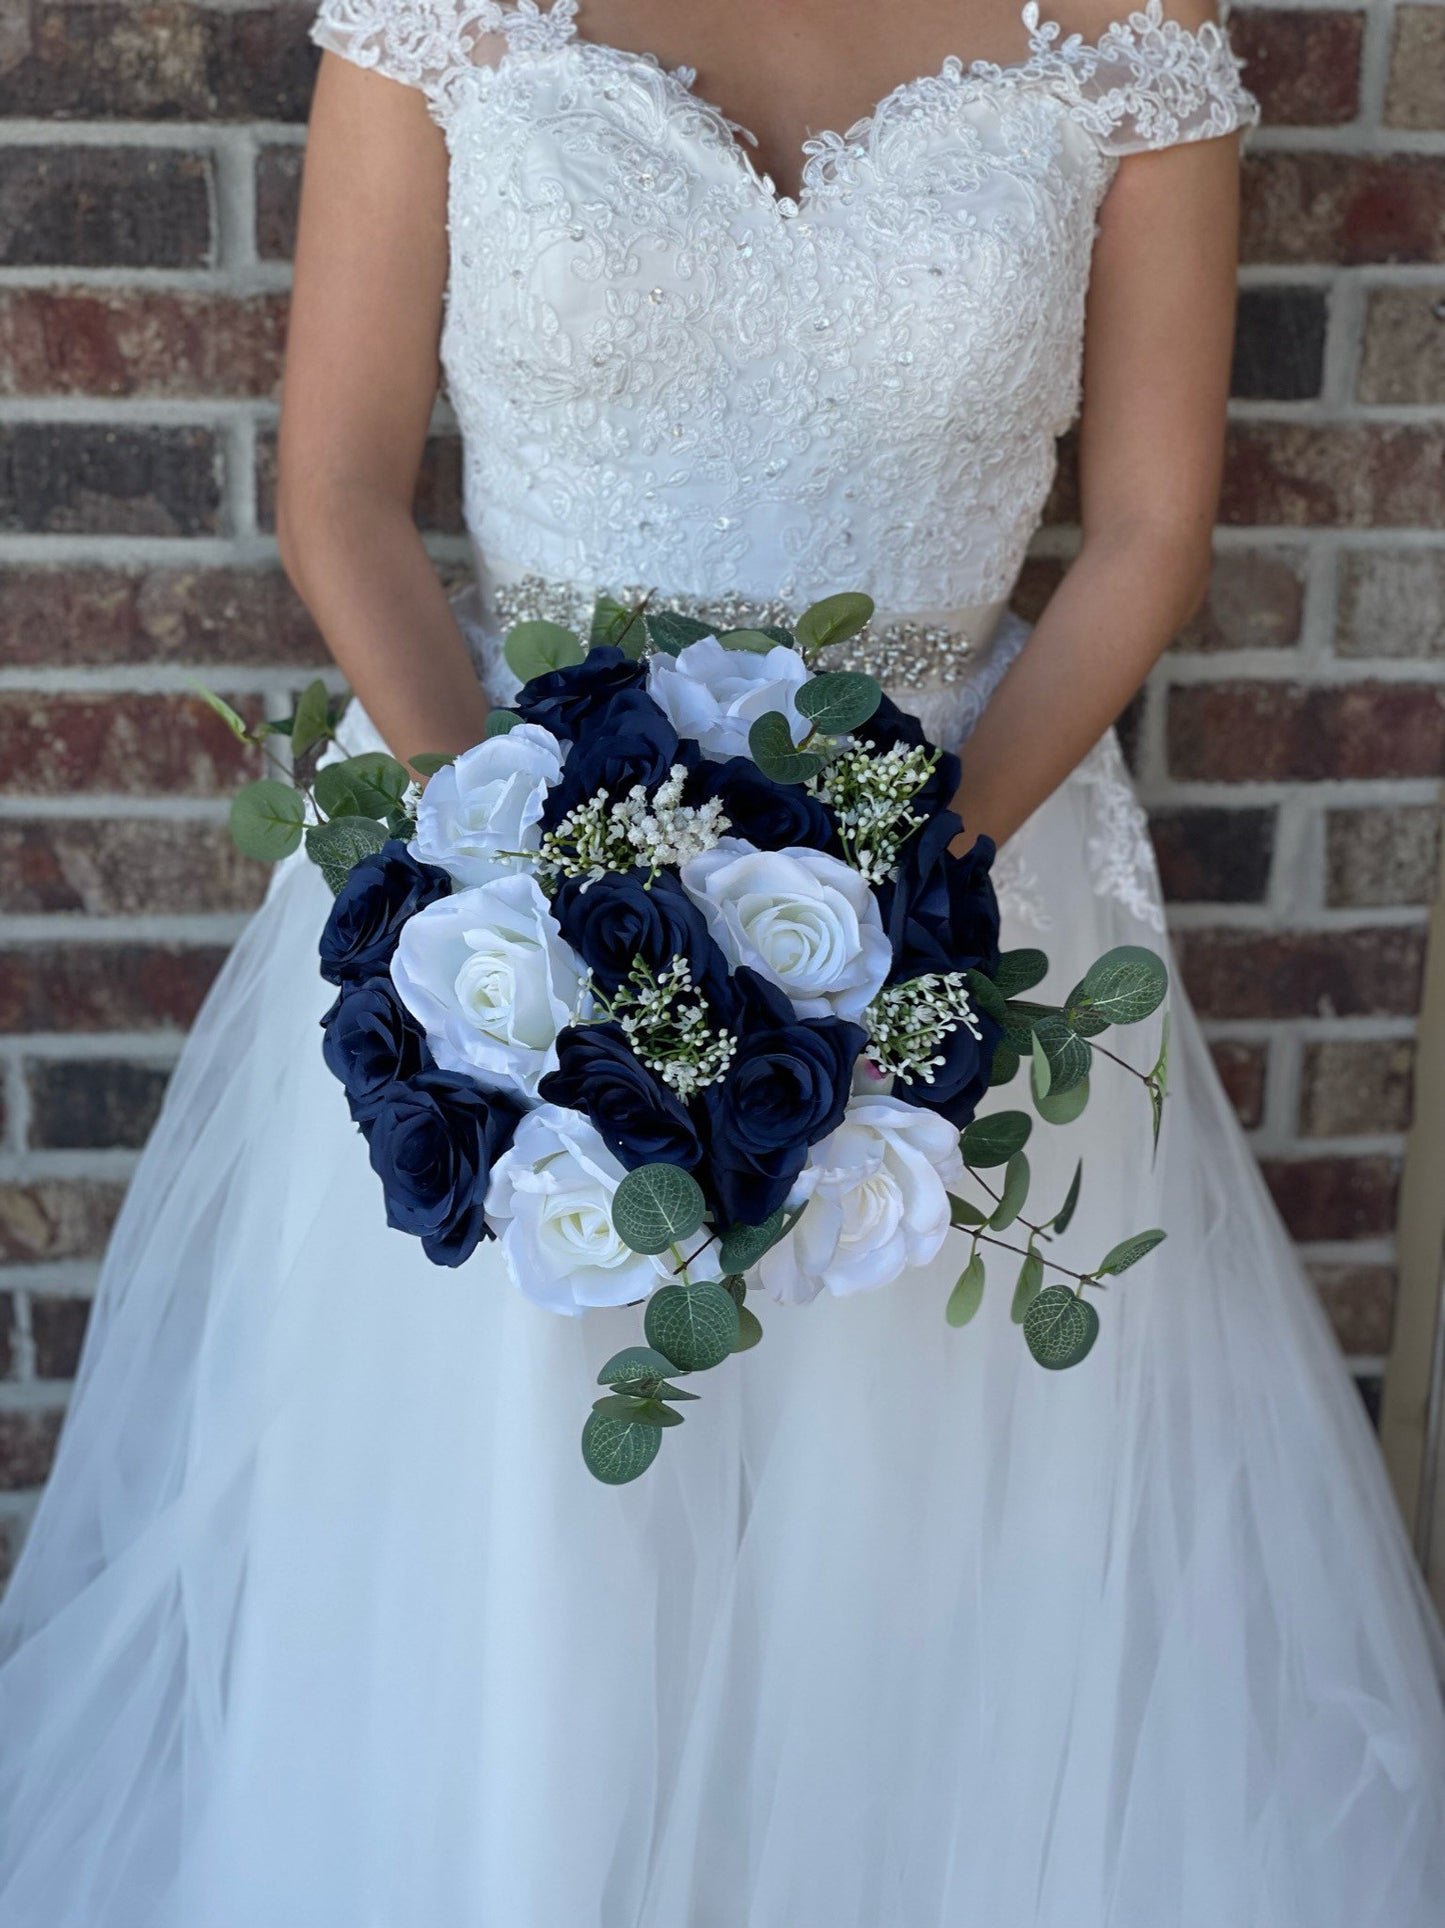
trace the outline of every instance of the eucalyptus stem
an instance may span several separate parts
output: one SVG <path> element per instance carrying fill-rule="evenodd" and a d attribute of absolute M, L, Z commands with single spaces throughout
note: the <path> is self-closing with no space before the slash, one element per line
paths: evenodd
<path fill-rule="evenodd" d="M 1048 1224 L 1042 1225 L 1028 1219 L 1021 1211 L 1017 1216 L 1017 1221 L 1037 1236 L 1050 1240 L 1055 1235 L 1048 1228 Z M 974 1168 L 968 1167 L 970 1176 L 979 1183 L 996 1203 L 1002 1203 L 1002 1194 L 995 1191 L 991 1184 Z"/>
<path fill-rule="evenodd" d="M 1077 1281 L 1080 1295 L 1084 1286 L 1097 1282 L 1094 1275 L 1081 1273 L 1062 1265 L 1030 1246 L 1022 1248 L 993 1236 L 979 1229 L 970 1232 L 974 1240 L 995 1246 L 1022 1258 L 1037 1257 L 1040 1263 Z"/>

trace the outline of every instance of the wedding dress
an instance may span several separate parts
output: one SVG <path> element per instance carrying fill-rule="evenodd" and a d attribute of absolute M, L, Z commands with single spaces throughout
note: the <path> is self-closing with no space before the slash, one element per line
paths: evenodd
<path fill-rule="evenodd" d="M 1086 1149 L 1082 1205 L 1065 1242 L 1090 1263 L 1125 1232 L 1164 1225 L 1170 1241 L 1105 1296 L 1100 1342 L 1076 1371 L 1040 1372 L 1008 1316 L 1012 1277 L 994 1264 L 981 1314 L 958 1332 L 942 1316 L 959 1253 L 882 1293 L 768 1309 L 765 1343 L 709 1375 L 705 1399 L 636 1486 L 604 1490 L 584 1472 L 577 1441 L 598 1364 L 639 1332 L 631 1310 L 571 1320 L 537 1309 L 507 1284 L 493 1246 L 453 1273 L 384 1225 L 380 1187 L 320 1052 L 322 879 L 299 857 L 285 865 L 203 1009 L 115 1234 L 59 1464 L 4 1611 L 0 1692 L 0 1924 L 24 1928 L 1436 1928 L 1445 1916 L 1445 1746 L 1437 1643 L 1364 1416 L 1176 987 L 1173 1088 L 1157 1163 L 1138 1087 L 1100 1074 L 1084 1124 L 1034 1132 L 1035 1185 L 1051 1210 Z M 585 609 L 595 589 L 644 586 L 685 607 L 796 609 L 823 592 L 866 587 L 880 611 L 863 653 L 936 732 L 961 740 L 1025 635 L 1002 615 L 1076 404 L 1094 218 L 1122 155 L 1229 133 L 1254 115 L 1221 32 L 1166 22 L 1156 0 L 1088 45 L 1025 13 L 1028 55 L 1009 68 L 949 59 L 846 132 L 808 140 L 801 194 L 783 196 L 690 74 L 589 40 L 575 0 L 324 0 L 320 44 L 423 91 L 449 143 L 451 271 L 443 347 L 479 571 L 470 631 L 495 694 L 509 695 L 495 641 L 509 616 Z M 1047 996 L 1111 944 L 1166 942 L 1146 827 L 1110 736 L 1012 842 L 1000 866 L 1006 944 L 1043 943 L 1055 960 Z"/>

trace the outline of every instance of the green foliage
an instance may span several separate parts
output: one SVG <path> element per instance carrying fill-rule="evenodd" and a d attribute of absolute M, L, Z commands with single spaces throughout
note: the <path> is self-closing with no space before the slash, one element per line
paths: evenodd
<path fill-rule="evenodd" d="M 993 980 L 977 969 L 969 969 L 965 975 L 965 981 L 975 1005 L 999 1025 L 1008 1027 L 1008 1008 L 1003 995 Z M 1028 1048 L 1026 1039 L 1023 1048 Z"/>
<path fill-rule="evenodd" d="M 1041 1048 L 1049 1064 L 1049 1084 L 1045 1095 L 1061 1096 L 1089 1076 L 1093 1055 L 1088 1044 L 1077 1034 L 1063 1016 L 1048 1014 L 1037 1020 L 1032 1029 L 1032 1046 Z"/>
<path fill-rule="evenodd" d="M 1167 1233 L 1156 1228 L 1131 1235 L 1114 1246 L 1096 1269 L 1100 1275 L 1112 1275 L 1124 1272 L 1146 1256 L 1165 1240 Z"/>
<path fill-rule="evenodd" d="M 674 1369 L 673 1362 L 656 1350 L 646 1346 L 634 1346 L 623 1349 L 607 1361 L 597 1375 L 599 1384 L 634 1391 L 644 1388 L 651 1390 L 667 1379 Z"/>
<path fill-rule="evenodd" d="M 252 740 L 251 732 L 245 721 L 227 701 L 195 679 L 188 679 L 190 686 L 201 701 L 223 720 L 236 738 L 244 743 Z"/>
<path fill-rule="evenodd" d="M 387 816 L 399 806 L 409 783 L 408 771 L 398 760 L 380 752 L 369 752 L 320 767 L 314 779 L 313 792 L 319 809 L 329 818 L 348 816 L 379 818 Z"/>
<path fill-rule="evenodd" d="M 763 1336 L 763 1329 L 761 1323 L 751 1309 L 745 1305 L 739 1308 L 739 1336 L 733 1348 L 736 1352 L 750 1350 L 760 1342 Z"/>
<path fill-rule="evenodd" d="M 946 1305 L 944 1318 L 951 1327 L 960 1328 L 967 1325 L 976 1315 L 981 1305 L 985 1287 L 985 1265 L 981 1254 L 975 1251 L 954 1286 Z"/>
<path fill-rule="evenodd" d="M 1053 1286 L 1043 1291 L 1034 1299 L 1023 1320 L 1024 1338 L 1032 1355 L 1041 1366 L 1051 1370 L 1065 1369 L 1081 1362 L 1091 1350 L 1099 1332 L 1099 1318 L 1094 1306 L 1064 1286 Z"/>
<path fill-rule="evenodd" d="M 863 673 L 842 671 L 816 675 L 795 693 L 794 704 L 821 735 L 842 736 L 857 728 L 874 715 L 882 699 L 881 688 L 874 678 Z"/>
<path fill-rule="evenodd" d="M 1052 1220 L 1053 1231 L 1061 1235 L 1066 1231 L 1074 1215 L 1080 1195 L 1082 1179 L 1082 1158 L 1076 1164 L 1075 1170 L 1063 1204 Z"/>
<path fill-rule="evenodd" d="M 1048 958 L 1044 952 L 1029 947 L 1001 953 L 998 969 L 993 974 L 993 981 L 1004 998 L 1016 997 L 1036 986 L 1048 972 Z"/>
<path fill-rule="evenodd" d="M 1062 1093 L 1052 1092 L 1044 1097 L 1035 1097 L 1035 1110 L 1046 1123 L 1057 1126 L 1070 1124 L 1083 1113 L 1089 1100 L 1091 1087 L 1089 1078 L 1085 1078 Z"/>
<path fill-rule="evenodd" d="M 1155 1063 L 1147 1077 L 1146 1084 L 1151 1104 L 1153 1147 L 1156 1154 L 1161 1130 L 1164 1106 L 1168 1091 L 1168 1078 L 1170 1062 L 1170 1014 L 1166 1009 L 1162 1023 L 1160 1050 Z"/>
<path fill-rule="evenodd" d="M 715 632 L 710 625 L 698 619 L 667 610 L 649 610 L 645 617 L 646 631 L 654 650 L 675 657 L 689 644 Z"/>
<path fill-rule="evenodd" d="M 783 1234 L 785 1227 L 785 1211 L 780 1207 L 759 1226 L 736 1225 L 722 1240 L 719 1252 L 719 1261 L 725 1273 L 739 1275 L 748 1272 Z"/>
<path fill-rule="evenodd" d="M 675 1412 L 658 1397 L 611 1394 L 593 1403 L 593 1412 L 602 1416 L 630 1420 L 639 1424 L 668 1428 L 683 1424 L 683 1416 Z"/>
<path fill-rule="evenodd" d="M 583 645 L 573 632 L 557 624 L 542 620 L 529 620 L 514 625 L 507 634 L 504 645 L 505 660 L 515 675 L 524 683 L 544 674 L 582 662 L 586 656 Z"/>
<path fill-rule="evenodd" d="M 612 1203 L 612 1222 L 619 1236 L 633 1251 L 646 1255 L 657 1255 L 693 1235 L 702 1225 L 706 1203 L 701 1188 L 691 1174 L 672 1164 L 654 1163 L 634 1169 L 619 1183 Z"/>
<path fill-rule="evenodd" d="M 1025 1147 L 1032 1130 L 1032 1120 L 1023 1111 L 1002 1111 L 973 1119 L 960 1136 L 960 1148 L 966 1164 L 978 1170 L 1004 1165 Z"/>
<path fill-rule="evenodd" d="M 968 1228 L 984 1225 L 987 1221 L 987 1215 L 971 1202 L 950 1193 L 947 1194 L 950 1207 L 951 1224 L 957 1228 Z"/>
<path fill-rule="evenodd" d="M 1010 1158 L 1006 1167 L 1004 1183 L 1000 1200 L 987 1222 L 992 1230 L 1004 1230 L 1017 1220 L 1027 1200 L 1031 1179 L 1029 1162 L 1025 1152 L 1019 1151 Z"/>
<path fill-rule="evenodd" d="M 717 639 L 726 649 L 762 655 L 769 654 L 778 644 L 776 638 L 766 630 L 750 628 L 737 628 L 717 632 Z"/>
<path fill-rule="evenodd" d="M 311 825 L 305 833 L 306 853 L 321 871 L 333 894 L 339 894 L 356 862 L 382 849 L 387 840 L 387 829 L 370 818 L 359 816 L 339 816 L 324 823 Z"/>
<path fill-rule="evenodd" d="M 297 701 L 290 734 L 293 758 L 300 760 L 310 751 L 325 743 L 331 736 L 331 718 L 328 694 L 324 682 L 318 678 L 308 684 Z"/>
<path fill-rule="evenodd" d="M 305 820 L 305 804 L 300 794 L 287 783 L 267 778 L 247 783 L 233 798 L 229 815 L 230 832 L 237 846 L 246 855 L 267 862 L 277 862 L 290 855 L 300 846 Z"/>
<path fill-rule="evenodd" d="M 1128 1025 L 1142 1021 L 1153 1013 L 1168 992 L 1168 972 L 1160 956 L 1144 947 L 1125 945 L 1109 951 L 1094 964 L 1071 993 L 1064 1008 L 1071 1024 L 1080 1031 L 1092 1026 L 1102 1029 L 1111 1024 Z"/>
<path fill-rule="evenodd" d="M 1003 1037 L 996 1047 L 991 1069 L 990 1087 L 999 1087 L 1012 1081 L 1020 1069 L 1021 1062 L 1020 1053 Z"/>
<path fill-rule="evenodd" d="M 643 1319 L 647 1342 L 665 1355 L 677 1369 L 688 1372 L 705 1371 L 717 1365 L 737 1348 L 741 1330 L 740 1309 L 731 1293 L 719 1284 L 708 1282 L 664 1286 L 649 1299 Z"/>
<path fill-rule="evenodd" d="M 857 635 L 864 629 L 874 613 L 874 602 L 865 594 L 849 592 L 827 597 L 810 606 L 798 619 L 795 630 L 798 647 L 809 657 Z"/>
<path fill-rule="evenodd" d="M 1010 1312 L 1013 1323 L 1022 1324 L 1041 1290 L 1044 1272 L 1043 1261 L 1031 1247 L 1022 1264 L 1015 1287 Z"/>
<path fill-rule="evenodd" d="M 623 604 L 613 597 L 602 595 L 596 599 L 591 618 L 589 633 L 589 647 L 617 646 L 629 660 L 638 661 L 644 652 L 648 641 L 646 621 L 640 608 Z"/>
<path fill-rule="evenodd" d="M 1031 1036 L 1031 1090 L 1035 1103 L 1047 1098 L 1052 1084 L 1052 1068 L 1050 1058 L 1036 1030 Z"/>
<path fill-rule="evenodd" d="M 749 730 L 749 752 L 762 773 L 773 781 L 783 784 L 803 783 L 823 768 L 823 759 L 815 753 L 796 749 L 788 721 L 780 711 L 770 711 L 754 720 Z"/>
<path fill-rule="evenodd" d="M 503 708 L 490 711 L 483 728 L 483 739 L 487 739 L 507 734 L 522 722 L 521 716 L 513 710 Z"/>
<path fill-rule="evenodd" d="M 593 1411 L 583 1427 L 581 1445 L 584 1462 L 594 1477 L 605 1484 L 620 1485 L 636 1479 L 653 1463 L 661 1447 L 662 1431 L 657 1425 L 638 1420 L 634 1413 L 626 1416 L 605 1414 Z"/>
<path fill-rule="evenodd" d="M 456 761 L 455 753 L 440 753 L 422 752 L 410 757 L 410 765 L 420 778 L 428 778 Z M 484 728 L 484 734 L 491 734 L 491 716 L 488 717 L 488 724 Z M 492 712 L 493 715 L 502 714 L 511 716 L 512 712 Z"/>

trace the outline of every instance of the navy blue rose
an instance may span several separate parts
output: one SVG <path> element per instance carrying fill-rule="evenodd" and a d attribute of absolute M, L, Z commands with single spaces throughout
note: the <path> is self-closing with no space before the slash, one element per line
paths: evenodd
<path fill-rule="evenodd" d="M 451 893 L 451 880 L 444 870 L 414 860 L 401 840 L 390 839 L 379 852 L 363 858 L 354 866 L 332 906 L 319 945 L 321 976 L 335 985 L 360 982 L 386 970 L 404 924 L 421 908 Z"/>
<path fill-rule="evenodd" d="M 840 1125 L 849 1099 L 853 1069 L 866 1037 L 861 1027 L 836 1018 L 797 1020 L 786 998 L 745 966 L 734 973 L 736 1053 L 725 1077 L 705 1090 L 699 1101 L 708 1153 L 708 1175 L 723 1224 L 759 1224 L 785 1201 L 806 1160 L 807 1149 Z"/>
<path fill-rule="evenodd" d="M 705 759 L 690 775 L 687 800 L 698 805 L 714 798 L 720 798 L 734 834 L 745 839 L 761 850 L 779 850 L 801 846 L 825 851 L 834 843 L 835 827 L 831 813 L 820 798 L 799 784 L 781 785 L 769 779 L 749 757 L 737 756 L 721 762 Z"/>
<path fill-rule="evenodd" d="M 885 693 L 872 717 L 851 733 L 861 742 L 881 752 L 900 744 L 913 748 L 932 748 L 918 719 L 900 707 Z M 930 817 L 949 806 L 957 794 L 961 778 L 961 763 L 952 752 L 940 751 L 928 780 L 913 801 L 914 812 L 921 818 Z"/>
<path fill-rule="evenodd" d="M 647 674 L 643 664 L 629 660 L 616 646 L 600 645 L 589 650 L 581 663 L 534 678 L 525 685 L 511 707 L 527 721 L 545 728 L 560 739 L 573 743 L 588 735 L 597 716 L 618 693 L 642 689 Z"/>
<path fill-rule="evenodd" d="M 996 851 L 991 839 L 981 835 L 961 858 L 951 854 L 947 846 L 961 833 L 961 821 L 950 811 L 942 811 L 902 847 L 895 877 L 878 889 L 880 908 L 895 957 L 894 981 L 927 972 L 946 972 L 977 968 L 990 976 L 998 966 L 1000 925 L 998 905 L 990 874 Z"/>
<path fill-rule="evenodd" d="M 322 1022 L 324 1027 L 323 1058 L 345 1090 L 352 1119 L 367 1131 L 389 1086 L 411 1078 L 434 1064 L 421 1028 L 398 998 L 389 976 L 379 975 L 362 983 L 344 986 Z"/>
<path fill-rule="evenodd" d="M 586 963 L 603 994 L 612 995 L 639 959 L 660 977 L 677 956 L 689 962 L 693 984 L 709 997 L 720 996 L 728 974 L 727 960 L 709 934 L 705 917 L 672 873 L 662 871 L 648 883 L 648 874 L 640 869 L 590 880 L 566 879 L 558 889 L 552 907 L 563 937 Z"/>
<path fill-rule="evenodd" d="M 492 1166 L 509 1145 L 522 1114 L 519 1104 L 504 1094 L 484 1090 L 463 1075 L 432 1068 L 388 1088 L 378 1101 L 370 1129 L 370 1159 L 384 1189 L 388 1225 L 418 1237 L 429 1261 L 452 1268 L 463 1264 L 486 1234 L 484 1207 Z"/>
<path fill-rule="evenodd" d="M 692 1168 L 701 1162 L 704 1151 L 695 1126 L 681 1100 L 635 1057 L 617 1025 L 608 1024 L 567 1027 L 557 1037 L 558 1068 L 544 1076 L 538 1090 L 542 1100 L 586 1114 L 609 1148 L 628 1169 L 657 1161 Z"/>
<path fill-rule="evenodd" d="M 560 782 L 549 791 L 543 813 L 543 824 L 553 828 L 568 811 L 604 792 L 621 799 L 638 783 L 651 793 L 667 776 L 674 763 L 687 760 L 680 755 L 678 734 L 658 706 L 641 689 L 626 689 L 589 717 L 585 735 L 573 744 Z"/>

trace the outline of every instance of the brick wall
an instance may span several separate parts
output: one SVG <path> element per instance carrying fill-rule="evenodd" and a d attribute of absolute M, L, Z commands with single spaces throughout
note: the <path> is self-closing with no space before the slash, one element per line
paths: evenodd
<path fill-rule="evenodd" d="M 0 22 L 0 1114 L 0 1565 L 22 1529 L 54 1440 L 105 1235 L 191 1015 L 262 883 L 226 842 L 223 798 L 241 773 L 233 743 L 185 693 L 194 671 L 233 697 L 279 701 L 324 655 L 279 575 L 270 531 L 274 422 L 300 142 L 312 66 L 303 7 L 16 0 Z M 1239 12 L 1234 29 L 1268 113 L 1249 159 L 1232 444 L 1212 598 L 1127 719 L 1130 745 L 1153 816 L 1184 964 L 1227 1084 L 1367 1391 L 1376 1389 L 1393 1313 L 1393 1224 L 1425 928 L 1438 860 L 1437 786 L 1445 728 L 1445 6 L 1370 5 Z M 456 447 L 441 433 L 431 448 L 418 511 L 444 567 L 462 561 Z M 1020 595 L 1035 604 L 1069 545 L 1067 481 Z"/>

